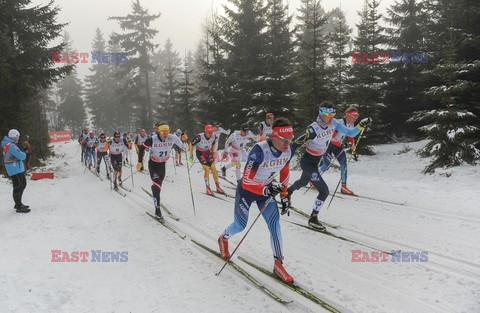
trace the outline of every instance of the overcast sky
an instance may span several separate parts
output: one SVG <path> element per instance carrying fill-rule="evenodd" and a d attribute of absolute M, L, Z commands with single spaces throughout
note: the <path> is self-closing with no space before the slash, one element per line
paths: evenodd
<path fill-rule="evenodd" d="M 229 0 L 140 0 L 141 5 L 149 10 L 149 13 L 162 13 L 153 26 L 159 31 L 156 41 L 162 45 L 168 37 L 172 40 L 174 47 L 182 57 L 186 50 L 195 50 L 201 36 L 201 26 L 213 8 L 220 8 L 222 4 L 226 4 Z M 62 8 L 57 22 L 70 23 L 66 28 L 73 40 L 73 46 L 79 52 L 90 52 L 95 30 L 98 26 L 106 37 L 113 31 L 120 31 L 117 22 L 107 20 L 109 16 L 124 16 L 131 12 L 131 0 L 55 0 L 54 4 Z M 353 28 L 355 24 L 359 22 L 357 11 L 362 9 L 363 0 L 322 0 L 321 4 L 327 11 L 341 5 L 346 15 L 348 24 Z M 297 11 L 301 4 L 301 0 L 289 0 L 290 13 L 296 15 Z M 81 77 L 88 73 L 89 63 L 76 66 Z M 384 12 L 386 7 L 395 1 L 393 0 L 383 0 L 381 4 L 381 11 Z M 33 0 L 33 4 L 46 4 L 49 0 Z"/>

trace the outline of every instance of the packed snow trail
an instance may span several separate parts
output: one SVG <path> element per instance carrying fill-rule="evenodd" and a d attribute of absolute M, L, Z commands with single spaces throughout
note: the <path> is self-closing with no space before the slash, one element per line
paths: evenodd
<path fill-rule="evenodd" d="M 47 167 L 55 170 L 56 180 L 29 181 L 23 198 L 33 211 L 25 215 L 15 213 L 11 199 L 11 184 L 5 179 L 0 179 L 0 243 L 4 253 L 0 263 L 0 300 L 2 312 L 272 312 L 323 312 L 322 308 L 248 267 L 249 273 L 295 302 L 287 305 L 277 303 L 233 271 L 228 269 L 219 278 L 214 275 L 221 264 L 199 250 L 188 240 L 183 240 L 147 216 L 144 211 L 154 212 L 151 200 L 140 188 L 150 189 L 150 176 L 134 174 L 135 188 L 123 198 L 111 191 L 108 180 L 101 181 L 82 167 L 75 142 L 53 145 L 57 155 Z M 407 204 L 403 206 L 349 197 L 335 198 L 329 210 L 322 210 L 319 218 L 341 226 L 335 232 L 388 250 L 429 251 L 429 257 L 426 263 L 377 263 L 351 262 L 353 249 L 370 252 L 374 250 L 319 234 L 282 221 L 286 269 L 307 288 L 340 306 L 343 312 L 477 312 L 480 304 L 480 212 L 477 205 L 480 201 L 479 167 L 460 167 L 449 171 L 449 178 L 439 173 L 432 175 L 419 174 L 426 162 L 415 157 L 414 151 L 398 154 L 403 147 L 398 144 L 375 147 L 378 154 L 372 157 L 361 157 L 361 161 L 349 165 L 349 186 L 360 195 Z M 204 242 L 214 248 L 219 234 L 231 222 L 233 215 L 233 198 L 221 200 L 204 195 L 203 175 L 196 173 L 200 166 L 194 165 L 191 171 L 197 216 L 193 215 L 186 166 L 177 167 L 176 176 L 172 164 L 167 162 L 167 178 L 162 186 L 161 200 L 181 221 L 174 221 L 164 214 L 166 220 L 189 238 Z M 128 262 L 86 263 L 52 262 L 51 250 L 128 252 Z M 250 255 L 263 264 L 273 266 L 267 225 L 260 219 L 241 247 L 239 254 Z M 310 212 L 315 193 L 298 190 L 292 197 L 293 205 L 305 212 Z M 330 188 L 334 188 L 340 173 L 332 169 L 323 175 Z M 229 240 L 232 250 L 240 239 L 240 235 Z M 251 209 L 250 223 L 258 212 L 254 204 Z M 300 172 L 292 171 L 290 183 L 300 176 Z M 411 144 L 416 150 L 425 142 Z M 303 221 L 293 215 L 285 219 Z M 234 173 L 231 169 L 227 174 L 232 181 Z M 131 180 L 126 180 L 125 186 L 131 189 Z M 222 186 L 227 187 L 227 182 L 220 180 Z"/>

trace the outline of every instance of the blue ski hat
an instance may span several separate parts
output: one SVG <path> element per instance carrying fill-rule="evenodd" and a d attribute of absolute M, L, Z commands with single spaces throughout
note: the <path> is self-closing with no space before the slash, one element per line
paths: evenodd
<path fill-rule="evenodd" d="M 181 134 L 182 133 L 181 129 L 177 129 L 176 132 L 177 134 Z"/>

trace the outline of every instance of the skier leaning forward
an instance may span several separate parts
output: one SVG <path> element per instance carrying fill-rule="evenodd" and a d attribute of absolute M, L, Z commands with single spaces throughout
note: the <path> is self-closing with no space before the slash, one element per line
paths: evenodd
<path fill-rule="evenodd" d="M 364 127 L 368 126 L 371 122 L 371 118 L 365 118 L 355 128 L 349 128 L 338 121 L 334 119 L 336 111 L 332 103 L 325 101 L 320 104 L 319 111 L 319 115 L 316 121 L 310 124 L 305 132 L 294 140 L 294 145 L 299 146 L 306 143 L 306 150 L 300 161 L 302 172 L 301 177 L 288 188 L 288 199 L 292 193 L 311 182 L 318 191 L 318 195 L 313 205 L 313 209 L 308 224 L 312 227 L 325 232 L 325 228 L 318 219 L 318 215 L 329 193 L 328 187 L 322 177 L 322 173 L 318 166 L 321 159 L 326 150 L 334 132 L 336 131 L 350 137 L 356 137 Z"/>
<path fill-rule="evenodd" d="M 153 183 L 151 187 L 155 209 L 155 214 L 159 219 L 163 219 L 160 207 L 160 193 L 163 181 L 166 173 L 165 170 L 165 165 L 169 158 L 173 146 L 175 145 L 181 149 L 183 149 L 183 144 L 180 138 L 173 134 L 170 134 L 170 130 L 168 125 L 164 123 L 160 123 L 157 129 L 157 132 L 143 142 L 143 145 L 146 149 L 150 148 L 150 158 L 148 166 L 151 179 Z"/>
<path fill-rule="evenodd" d="M 111 166 L 113 169 L 114 175 L 113 173 L 113 178 L 114 190 L 118 190 L 117 180 L 119 185 L 123 184 L 121 179 L 122 173 L 122 165 L 124 156 L 124 152 L 128 150 L 128 144 L 126 139 L 121 137 L 119 131 L 114 131 L 113 141 L 112 139 L 108 141 Z"/>
<path fill-rule="evenodd" d="M 110 180 L 109 169 L 108 153 L 109 149 L 109 143 L 106 138 L 106 135 L 102 132 L 99 137 L 99 140 L 96 149 L 96 155 L 97 159 L 96 170 L 97 174 L 100 175 L 100 167 L 102 160 L 104 161 L 106 170 L 106 176 L 108 180 Z"/>
<path fill-rule="evenodd" d="M 279 193 L 281 194 L 282 206 L 282 214 L 286 214 L 290 206 L 287 189 L 289 174 L 289 164 L 295 149 L 291 142 L 293 138 L 293 128 L 287 118 L 278 118 L 273 124 L 273 130 L 271 139 L 257 143 L 249 153 L 241 182 L 237 186 L 234 213 L 234 221 L 226 228 L 218 239 L 220 254 L 227 260 L 230 256 L 228 248 L 228 239 L 235 234 L 243 231 L 247 224 L 249 210 L 252 203 L 256 202 L 259 209 L 262 209 L 270 197 L 274 198 Z M 277 202 L 272 198 L 263 212 L 263 216 L 269 228 L 271 244 L 274 258 L 274 273 L 281 279 L 287 283 L 293 283 L 293 277 L 289 275 L 283 266 L 283 260 L 282 237 L 279 219 L 280 217 Z M 280 173 L 280 184 L 273 182 L 276 173 Z"/>
<path fill-rule="evenodd" d="M 214 133 L 214 125 L 205 125 L 204 132 L 197 135 L 191 142 L 189 146 L 189 150 L 190 156 L 187 162 L 193 163 L 193 146 L 196 146 L 196 155 L 204 171 L 204 179 L 206 187 L 206 194 L 212 196 L 214 195 L 210 187 L 209 175 L 211 169 L 216 186 L 216 190 L 218 194 L 225 194 L 224 190 L 220 186 L 218 179 L 218 175 L 214 160 L 214 156 L 215 148 L 216 137 Z"/>

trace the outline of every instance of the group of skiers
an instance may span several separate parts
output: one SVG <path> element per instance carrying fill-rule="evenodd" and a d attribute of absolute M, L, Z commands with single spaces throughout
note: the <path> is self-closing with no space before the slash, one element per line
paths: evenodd
<path fill-rule="evenodd" d="M 292 193 L 310 183 L 318 191 L 308 223 L 309 227 L 325 232 L 325 227 L 318 219 L 318 215 L 329 193 L 329 188 L 321 176 L 329 168 L 335 159 L 340 163 L 341 175 L 341 192 L 350 195 L 354 193 L 347 187 L 347 162 L 344 139 L 348 140 L 351 150 L 355 150 L 355 137 L 363 131 L 373 121 L 369 118 L 364 118 L 355 126 L 359 113 L 355 107 L 347 108 L 344 119 L 335 119 L 336 109 L 331 102 L 322 102 L 319 106 L 318 117 L 298 137 L 294 138 L 294 131 L 289 119 L 282 117 L 275 119 L 272 113 L 267 113 L 264 121 L 260 124 L 257 136 L 251 132 L 247 124 L 242 124 L 239 130 L 232 131 L 223 129 L 219 123 L 205 125 L 203 133 L 197 134 L 187 145 L 188 135 L 180 129 L 173 133 L 167 123 L 157 123 L 150 135 L 142 128 L 134 138 L 125 132 L 123 136 L 116 130 L 109 139 L 102 130 L 97 137 L 94 131 L 84 128 L 78 139 L 81 146 L 81 161 L 90 169 L 95 165 L 95 171 L 99 176 L 102 159 L 105 164 L 107 178 L 113 182 L 113 188 L 117 190 L 122 183 L 122 165 L 128 164 L 132 167 L 129 156 L 134 144 L 138 159 L 136 167 L 137 172 L 144 172 L 144 157 L 148 150 L 148 170 L 152 183 L 151 188 L 156 218 L 163 219 L 160 207 L 160 194 L 166 171 L 166 163 L 174 149 L 175 153 L 174 162 L 177 167 L 183 165 L 181 155 L 183 151 L 188 163 L 193 165 L 193 150 L 204 171 L 204 178 L 207 195 L 214 195 L 210 185 L 210 172 L 212 173 L 217 193 L 225 194 L 219 183 L 216 162 L 226 163 L 221 167 L 222 176 L 226 176 L 226 170 L 234 166 L 237 182 L 233 222 L 224 229 L 218 239 L 220 255 L 225 259 L 229 258 L 228 240 L 247 226 L 250 205 L 255 201 L 269 228 L 274 261 L 274 272 L 279 278 L 288 283 L 293 282 L 293 278 L 283 267 L 283 252 L 280 214 L 285 214 L 290 210 Z M 18 145 L 20 133 L 13 128 L 2 141 L 3 158 L 7 172 L 13 182 L 13 195 L 16 212 L 26 213 L 30 211 L 29 207 L 22 203 L 22 195 L 26 186 L 25 163 L 28 154 L 21 151 Z M 299 179 L 289 186 L 290 162 L 297 148 L 305 144 L 305 151 L 300 160 L 302 173 Z M 228 135 L 222 157 L 218 156 L 218 145 L 221 134 Z M 249 142 L 255 143 L 247 155 L 246 148 Z M 281 213 L 275 198 L 280 193 Z M 242 174 L 241 169 L 241 161 L 245 159 L 245 167 Z"/>
<path fill-rule="evenodd" d="M 269 228 L 271 243 L 274 259 L 274 273 L 281 279 L 287 283 L 292 283 L 294 279 L 283 267 L 283 253 L 281 229 L 279 221 L 280 217 L 277 203 L 274 199 L 276 195 L 280 194 L 281 214 L 286 214 L 291 206 L 291 196 L 294 191 L 310 183 L 314 185 L 318 192 L 308 223 L 310 227 L 323 231 L 325 227 L 319 222 L 318 215 L 329 193 L 328 187 L 322 177 L 323 172 L 328 169 L 332 161 L 332 154 L 341 164 L 342 193 L 353 194 L 346 186 L 346 162 L 345 151 L 342 147 L 343 139 L 348 136 L 354 145 L 353 137 L 357 136 L 365 127 L 371 124 L 371 118 L 364 118 L 355 127 L 354 123 L 359 116 L 357 108 L 349 107 L 346 111 L 345 119 L 334 119 L 337 111 L 331 102 L 324 102 L 319 105 L 319 113 L 316 121 L 312 122 L 302 134 L 294 139 L 294 132 L 291 123 L 285 118 L 278 118 L 271 124 L 262 125 L 267 140 L 261 141 L 252 148 L 248 155 L 242 177 L 238 184 L 235 198 L 234 219 L 233 223 L 226 227 L 218 239 L 219 250 L 223 258 L 227 259 L 231 256 L 228 247 L 228 239 L 245 228 L 248 221 L 248 213 L 252 202 L 256 202 Z M 297 148 L 305 143 L 306 149 L 300 161 L 302 172 L 301 177 L 289 187 L 289 164 Z M 279 183 L 275 182 L 276 174 L 279 174 Z M 322 160 L 323 164 L 319 167 Z"/>
<path fill-rule="evenodd" d="M 328 187 L 322 177 L 323 172 L 327 171 L 335 159 L 340 163 L 342 188 L 341 192 L 345 194 L 354 194 L 347 186 L 347 160 L 344 139 L 347 139 L 351 150 L 355 149 L 355 137 L 372 122 L 370 118 L 365 118 L 355 125 L 359 115 L 357 108 L 351 106 L 346 110 L 344 119 L 335 119 L 336 110 L 332 103 L 324 102 L 319 105 L 318 117 L 298 137 L 294 138 L 294 130 L 289 120 L 282 117 L 275 119 L 272 113 L 267 113 L 264 121 L 260 124 L 257 136 L 250 130 L 247 124 L 242 124 L 238 131 L 225 130 L 217 123 L 204 125 L 204 132 L 198 134 L 187 144 L 188 137 L 179 129 L 173 134 L 166 123 L 157 123 L 149 136 L 143 128 L 135 137 L 134 144 L 138 156 L 137 171 L 144 170 L 144 153 L 149 150 L 148 169 L 152 182 L 151 186 L 156 218 L 163 219 L 160 207 L 160 194 L 165 174 L 165 165 L 173 148 L 175 152 L 175 166 L 183 165 L 181 153 L 189 151 L 185 156 L 189 164 L 193 164 L 194 148 L 196 157 L 203 169 L 206 195 L 215 195 L 210 186 L 210 172 L 212 173 L 216 193 L 226 194 L 220 185 L 216 163 L 222 163 L 222 176 L 226 175 L 227 169 L 234 167 L 237 181 L 233 222 L 224 229 L 218 240 L 221 257 L 229 259 L 228 239 L 246 228 L 251 203 L 256 202 L 269 228 L 274 261 L 274 273 L 287 283 L 293 282 L 293 278 L 283 267 L 283 253 L 280 216 L 287 213 L 291 205 L 291 194 L 310 183 L 319 192 L 313 204 L 308 225 L 320 231 L 325 231 L 325 227 L 318 219 L 318 215 L 329 193 Z M 92 149 L 97 149 L 96 162 L 97 174 L 99 172 L 101 159 L 105 159 L 108 168 L 108 154 L 113 170 L 114 189 L 121 181 L 122 162 L 126 159 L 127 151 L 132 148 L 130 136 L 120 137 L 120 132 L 115 132 L 112 139 L 107 140 L 104 134 L 92 145 L 94 134 L 85 129 L 80 138 L 87 160 L 91 159 L 93 154 Z M 290 162 L 297 148 L 305 144 L 305 151 L 300 160 L 302 176 L 289 187 Z M 225 148 L 219 158 L 218 145 L 221 134 L 226 134 Z M 280 193 L 281 213 L 274 198 Z M 247 155 L 246 148 L 250 142 L 255 143 Z M 242 174 L 241 169 L 242 161 L 245 161 L 245 167 Z"/>

